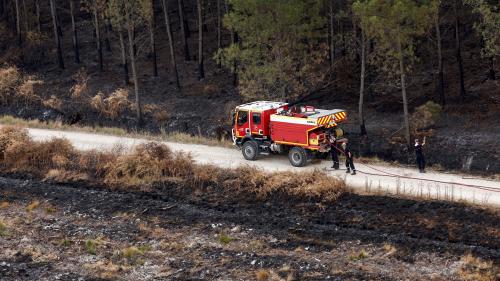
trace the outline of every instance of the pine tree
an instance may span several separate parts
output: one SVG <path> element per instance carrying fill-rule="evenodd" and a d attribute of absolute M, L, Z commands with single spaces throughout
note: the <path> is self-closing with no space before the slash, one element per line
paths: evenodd
<path fill-rule="evenodd" d="M 75 13 L 75 9 L 74 0 L 70 0 L 70 12 L 72 27 L 72 31 L 73 37 L 72 35 L 74 53 L 75 55 L 75 61 L 77 64 L 81 64 L 80 63 L 79 46 L 77 30 L 76 26 Z"/>
<path fill-rule="evenodd" d="M 55 0 L 50 0 L 50 4 L 52 19 L 53 26 L 55 43 L 57 48 L 57 53 L 59 68 L 63 69 L 65 68 L 63 58 L 61 42 L 59 34 L 58 22 L 57 19 L 57 9 L 56 5 Z"/>
<path fill-rule="evenodd" d="M 136 60 L 137 56 L 135 49 L 137 39 L 134 35 L 134 30 L 139 27 L 146 25 L 150 17 L 151 9 L 151 0 L 108 0 L 108 10 L 111 21 L 117 26 L 123 25 L 127 31 L 128 39 L 128 53 L 130 57 L 130 61 L 134 86 L 135 100 L 135 106 L 137 117 L 138 126 L 141 127 L 143 123 L 143 115 L 142 111 L 141 98 Z"/>
<path fill-rule="evenodd" d="M 201 80 L 205 78 L 204 62 L 203 51 L 203 26 L 204 22 L 203 9 L 203 0 L 197 0 L 198 22 L 198 80 Z"/>
<path fill-rule="evenodd" d="M 482 57 L 489 60 L 490 67 L 488 75 L 488 79 L 494 80 L 496 79 L 495 62 L 500 55 L 500 7 L 497 2 L 493 1 L 483 0 L 465 0 L 465 3 L 472 7 L 474 13 L 479 15 L 479 20 L 474 25 L 476 32 L 481 36 L 483 44 L 481 52 Z"/>
<path fill-rule="evenodd" d="M 176 85 L 179 89 L 180 87 L 179 77 L 178 73 L 175 54 L 174 49 L 174 45 L 169 16 L 168 11 L 168 3 L 166 0 L 162 0 L 162 4 L 163 8 L 166 30 L 169 42 L 170 57 L 171 63 L 171 72 L 174 76 L 176 83 Z"/>
<path fill-rule="evenodd" d="M 407 145 L 410 146 L 410 131 L 408 103 L 406 88 L 406 76 L 415 58 L 414 51 L 415 41 L 416 37 L 423 35 L 432 24 L 432 4 L 423 2 L 421 3 L 411 0 L 368 0 L 362 2 L 358 1 L 355 10 L 363 10 L 363 13 L 358 13 L 362 22 L 365 22 L 365 30 L 366 34 L 373 37 L 377 40 L 376 51 L 382 58 L 380 62 L 381 68 L 389 70 L 392 73 L 397 73 L 400 80 L 403 104 L 405 136 Z"/>

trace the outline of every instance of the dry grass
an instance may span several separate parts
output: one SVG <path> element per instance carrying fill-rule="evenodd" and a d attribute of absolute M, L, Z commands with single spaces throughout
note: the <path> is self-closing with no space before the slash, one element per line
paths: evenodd
<path fill-rule="evenodd" d="M 345 191 L 345 183 L 341 180 L 329 177 L 324 172 L 314 171 L 297 173 L 289 172 L 267 173 L 259 169 L 246 166 L 235 169 L 226 169 L 213 166 L 195 164 L 189 154 L 181 152 L 172 152 L 166 145 L 153 142 L 137 146 L 131 153 L 125 154 L 109 152 L 78 152 L 67 140 L 61 139 L 39 142 L 32 141 L 25 130 L 4 126 L 0 131 L 0 172 L 28 174 L 41 179 L 59 182 L 84 182 L 102 185 L 116 189 L 152 191 L 161 183 L 174 183 L 185 190 L 193 192 L 197 190 L 214 190 L 229 197 L 242 196 L 240 198 L 264 200 L 270 197 L 333 202 Z"/>
<path fill-rule="evenodd" d="M 256 276 L 257 281 L 258 280 L 259 281 L 265 281 L 269 280 L 269 278 L 270 276 L 268 271 L 263 269 L 258 270 L 255 274 Z"/>
<path fill-rule="evenodd" d="M 90 100 L 90 106 L 100 114 L 113 120 L 115 120 L 125 112 L 125 111 L 133 106 L 132 102 L 128 98 L 129 94 L 127 90 L 121 88 L 114 91 L 109 97 L 105 98 L 103 93 L 100 92 Z"/>
<path fill-rule="evenodd" d="M 63 101 L 55 95 L 51 95 L 48 99 L 43 100 L 42 103 L 45 107 L 60 111 L 61 111 L 63 105 Z"/>
<path fill-rule="evenodd" d="M 485 261 L 477 257 L 472 256 L 471 254 L 467 254 L 461 258 L 462 265 L 459 272 L 460 277 L 465 280 L 484 281 L 490 281 L 499 280 L 496 278 L 500 277 L 500 267 L 491 261 Z"/>
<path fill-rule="evenodd" d="M 88 98 L 89 93 L 88 88 L 88 82 L 90 79 L 90 77 L 82 67 L 76 74 L 74 74 L 72 78 L 75 80 L 75 84 L 71 87 L 70 91 L 72 99 L 77 99 Z"/>
<path fill-rule="evenodd" d="M 0 102 L 3 104 L 10 102 L 22 81 L 22 75 L 17 67 L 13 66 L 8 66 L 0 68 Z"/>

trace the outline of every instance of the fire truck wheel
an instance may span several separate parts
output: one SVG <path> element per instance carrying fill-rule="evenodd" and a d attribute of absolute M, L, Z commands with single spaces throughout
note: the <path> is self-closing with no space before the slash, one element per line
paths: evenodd
<path fill-rule="evenodd" d="M 305 149 L 301 147 L 294 147 L 290 149 L 289 154 L 289 159 L 292 166 L 297 167 L 301 167 L 306 166 L 308 159 L 308 155 Z"/>
<path fill-rule="evenodd" d="M 256 141 L 248 141 L 243 144 L 242 151 L 243 155 L 246 160 L 252 160 L 250 161 L 256 160 L 259 154 L 259 147 Z"/>

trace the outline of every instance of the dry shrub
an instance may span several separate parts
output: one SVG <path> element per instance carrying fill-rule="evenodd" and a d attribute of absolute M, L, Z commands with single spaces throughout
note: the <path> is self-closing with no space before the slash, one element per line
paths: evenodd
<path fill-rule="evenodd" d="M 5 152 L 7 148 L 16 143 L 24 144 L 28 144 L 31 140 L 26 129 L 21 129 L 9 126 L 0 128 L 0 160 L 5 159 Z"/>
<path fill-rule="evenodd" d="M 485 261 L 477 257 L 472 256 L 471 254 L 467 254 L 461 258 L 462 265 L 459 272 L 461 278 L 465 280 L 484 281 L 491 281 L 498 280 L 497 278 L 500 274 L 500 267 L 491 261 Z"/>
<path fill-rule="evenodd" d="M 153 113 L 153 119 L 159 124 L 163 124 L 170 118 L 170 114 L 165 110 L 161 110 Z"/>
<path fill-rule="evenodd" d="M 147 104 L 143 106 L 143 112 L 146 114 L 152 114 L 154 112 L 159 110 L 160 108 L 161 107 L 155 104 Z"/>
<path fill-rule="evenodd" d="M 22 81 L 22 75 L 19 70 L 16 66 L 8 66 L 0 68 L 0 102 L 3 104 L 10 102 L 14 96 L 18 88 Z"/>
<path fill-rule="evenodd" d="M 35 86 L 42 85 L 45 83 L 41 80 L 37 80 L 36 77 L 32 76 L 27 76 L 19 87 L 17 93 L 17 95 L 20 101 L 23 101 L 24 105 L 27 105 L 36 103 L 40 102 L 41 98 L 37 95 L 35 90 Z"/>
<path fill-rule="evenodd" d="M 7 172 L 15 172 L 26 173 L 38 176 L 44 176 L 51 169 L 70 169 L 77 154 L 70 142 L 64 139 L 54 139 L 44 142 L 35 142 L 30 139 L 26 131 L 8 127 L 0 129 L 0 158 L 3 170 Z"/>
<path fill-rule="evenodd" d="M 70 91 L 72 99 L 80 99 L 84 97 L 88 97 L 88 82 L 91 78 L 83 68 L 76 73 L 71 77 L 75 80 L 75 84 L 71 87 Z"/>
<path fill-rule="evenodd" d="M 92 108 L 101 114 L 103 114 L 105 110 L 104 95 L 102 92 L 100 92 L 90 100 L 90 104 Z"/>
<path fill-rule="evenodd" d="M 193 186 L 197 187 L 204 186 L 216 186 L 222 188 L 223 192 L 234 194 L 254 194 L 260 199 L 266 199 L 275 196 L 282 196 L 300 199 L 309 199 L 333 202 L 345 191 L 345 183 L 339 179 L 328 177 L 324 172 L 318 171 L 302 172 L 298 173 L 290 172 L 284 172 L 266 173 L 259 169 L 248 166 L 241 166 L 235 169 L 224 169 L 209 165 L 199 165 L 194 168 Z"/>
<path fill-rule="evenodd" d="M 54 95 L 51 95 L 50 98 L 47 99 L 42 101 L 42 104 L 46 107 L 56 110 L 60 111 L 62 107 L 63 103 L 63 102 L 61 99 Z"/>
<path fill-rule="evenodd" d="M 92 108 L 101 114 L 109 118 L 114 119 L 118 118 L 124 111 L 132 107 L 132 104 L 128 98 L 129 94 L 127 90 L 121 88 L 116 90 L 108 97 L 104 99 L 104 94 L 100 92 L 95 96 L 91 100 L 90 104 Z"/>
<path fill-rule="evenodd" d="M 81 152 L 77 160 L 76 164 L 81 172 L 85 172 L 90 178 L 91 175 L 93 179 L 99 180 L 103 180 L 106 174 L 106 165 L 115 161 L 118 157 L 118 153 L 110 152 L 104 152 L 93 150 L 91 151 Z"/>
<path fill-rule="evenodd" d="M 265 281 L 269 280 L 269 278 L 270 276 L 268 271 L 263 269 L 258 269 L 260 270 L 256 271 L 256 279 L 259 281 Z"/>
<path fill-rule="evenodd" d="M 166 182 L 177 182 L 182 187 L 192 191 L 203 189 L 212 188 L 224 195 L 237 196 L 261 199 L 276 198 L 284 198 L 302 200 L 308 199 L 331 202 L 336 200 L 343 192 L 346 184 L 341 180 L 329 177 L 324 172 L 314 171 L 297 173 L 289 172 L 281 172 L 267 173 L 254 167 L 244 166 L 234 169 L 225 169 L 210 165 L 200 165 L 194 164 L 191 155 L 183 152 L 172 152 L 166 145 L 153 142 L 137 146 L 130 154 L 121 154 L 117 152 L 77 152 L 68 140 L 62 139 L 54 139 L 43 142 L 35 142 L 30 139 L 26 131 L 8 127 L 0 128 L 0 157 L 1 171 L 31 174 L 42 179 L 60 182 L 73 182 L 80 181 L 104 184 L 110 187 L 127 189 L 136 188 L 148 190 L 157 183 Z"/>
<path fill-rule="evenodd" d="M 411 115 L 411 119 L 412 127 L 416 130 L 421 130 L 426 129 L 435 125 L 441 114 L 442 110 L 441 106 L 429 100 L 428 102 L 416 108 L 414 113 Z"/>
<path fill-rule="evenodd" d="M 105 166 L 106 172 L 104 179 L 104 183 L 113 186 L 124 186 L 131 187 L 144 186 L 148 187 L 156 183 L 164 181 L 168 178 L 175 177 L 188 178 L 193 170 L 193 165 L 191 157 L 189 154 L 173 152 L 165 145 L 156 143 L 148 143 L 136 147 L 132 154 L 119 156 L 115 161 L 109 163 Z"/>

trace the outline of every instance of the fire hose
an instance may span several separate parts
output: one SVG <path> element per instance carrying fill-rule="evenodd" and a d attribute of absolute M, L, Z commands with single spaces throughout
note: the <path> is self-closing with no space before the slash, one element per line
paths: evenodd
<path fill-rule="evenodd" d="M 415 180 L 432 182 L 444 184 L 456 185 L 473 188 L 487 191 L 492 192 L 496 192 L 500 193 L 500 189 L 485 186 L 469 184 L 452 182 L 437 180 L 428 179 L 408 176 L 400 175 L 387 172 L 376 168 L 370 165 L 362 163 L 357 163 L 384 174 L 371 173 L 365 171 L 357 170 L 357 171 L 364 174 L 376 176 L 381 176 L 398 178 L 402 178 Z M 331 146 L 342 154 L 347 157 L 346 153 L 335 146 Z"/>

